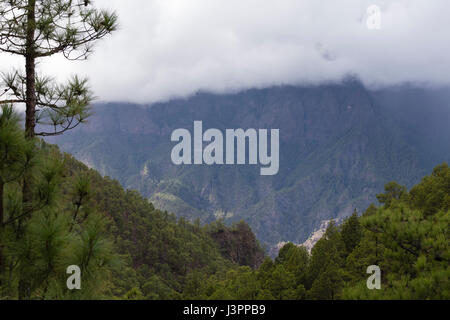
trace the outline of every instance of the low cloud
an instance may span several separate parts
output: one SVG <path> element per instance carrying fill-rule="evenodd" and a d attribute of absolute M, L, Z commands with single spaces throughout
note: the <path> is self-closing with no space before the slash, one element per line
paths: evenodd
<path fill-rule="evenodd" d="M 128 101 L 146 103 L 187 96 L 201 90 L 224 92 L 282 84 L 318 83 L 330 80 L 338 80 L 348 73 L 356 73 L 367 85 L 382 86 L 411 81 L 436 86 L 450 86 L 450 15 L 450 2 L 446 0 L 348 1 L 284 0 L 216 0 L 96 0 L 96 5 L 115 9 L 119 14 L 121 28 L 114 35 L 98 44 L 94 55 L 86 62 L 67 62 L 61 57 L 41 61 L 39 68 L 46 73 L 55 75 L 61 80 L 74 73 L 88 76 L 98 98 L 107 101 Z M 366 25 L 366 9 L 371 4 L 378 5 L 382 10 L 381 30 L 369 30 Z M 18 63 L 1 54 L 0 71 L 6 71 L 7 67 Z"/>

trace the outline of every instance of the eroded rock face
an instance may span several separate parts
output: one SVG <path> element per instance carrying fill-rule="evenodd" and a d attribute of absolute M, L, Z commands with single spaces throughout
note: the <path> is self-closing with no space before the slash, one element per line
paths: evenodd
<path fill-rule="evenodd" d="M 323 237 L 329 225 L 332 220 L 326 220 L 321 222 L 320 227 L 313 231 L 309 237 L 306 241 L 300 244 L 296 243 L 293 244 L 297 246 L 304 246 L 310 254 L 312 249 L 318 241 Z M 289 242 L 280 242 L 270 248 L 269 250 L 269 254 L 272 258 L 277 256 L 279 251 L 282 247 L 288 243 Z M 335 224 L 340 222 L 339 218 L 338 220 L 334 220 Z"/>
<path fill-rule="evenodd" d="M 199 218 L 205 222 L 214 220 L 220 215 L 226 222 L 247 221 L 261 241 L 270 247 L 284 241 L 302 243 L 326 221 L 350 215 L 356 207 L 360 213 L 372 202 L 387 182 L 395 180 L 402 184 L 412 185 L 439 163 L 450 160 L 450 148 L 442 148 L 450 143 L 450 94 L 432 93 L 424 94 L 423 90 L 407 88 L 374 92 L 366 90 L 357 80 L 343 83 L 311 87 L 284 86 L 223 95 L 201 93 L 190 98 L 145 106 L 115 103 L 97 105 L 88 125 L 52 140 L 81 160 L 87 159 L 90 166 L 109 176 L 117 179 L 126 187 L 138 190 L 158 207 L 191 219 Z M 173 145 L 170 136 L 174 129 L 191 127 L 196 120 L 202 120 L 205 127 L 223 130 L 230 128 L 280 128 L 280 171 L 275 177 L 261 177 L 258 166 L 173 166 L 170 156 Z"/>

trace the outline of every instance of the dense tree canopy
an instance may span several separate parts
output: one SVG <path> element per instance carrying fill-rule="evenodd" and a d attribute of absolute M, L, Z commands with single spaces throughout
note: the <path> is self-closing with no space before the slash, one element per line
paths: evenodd
<path fill-rule="evenodd" d="M 275 261 L 267 258 L 258 270 L 240 269 L 232 272 L 217 274 L 200 284 L 193 298 L 258 299 L 450 299 L 449 238 L 449 221 L 450 169 L 446 163 L 435 168 L 432 174 L 426 177 L 408 192 L 406 188 L 394 182 L 388 183 L 384 193 L 377 196 L 383 206 L 379 207 L 371 205 L 360 218 L 356 212 L 339 226 L 332 222 L 329 226 L 323 238 L 316 243 L 310 254 L 303 248 L 290 243 L 281 248 Z M 380 266 L 382 283 L 381 290 L 369 290 L 366 284 L 368 277 L 367 268 L 373 265 Z M 241 295 L 244 291 L 252 294 Z"/>
<path fill-rule="evenodd" d="M 266 256 L 248 225 L 244 221 L 228 227 L 220 221 L 204 226 L 156 209 L 137 192 L 123 189 L 118 182 L 102 176 L 67 154 L 61 154 L 57 148 L 37 140 L 26 139 L 17 115 L 10 106 L 3 106 L 0 116 L 0 297 L 4 299 L 77 299 L 111 298 L 128 299 L 354 299 L 449 299 L 449 219 L 450 169 L 447 164 L 442 164 L 409 191 L 395 183 L 388 183 L 384 194 L 378 195 L 382 206 L 371 205 L 359 218 L 357 212 L 338 225 L 331 221 L 324 235 L 309 252 L 303 247 L 289 243 L 282 247 L 274 260 Z M 81 267 L 83 290 L 69 290 L 66 285 L 66 270 L 71 264 Z M 369 290 L 366 285 L 368 266 L 380 266 L 382 290 Z M 32 177 L 31 199 L 23 201 L 23 175 Z"/>

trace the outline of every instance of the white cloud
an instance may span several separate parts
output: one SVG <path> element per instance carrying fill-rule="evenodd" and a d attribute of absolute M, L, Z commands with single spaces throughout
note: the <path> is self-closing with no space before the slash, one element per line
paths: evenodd
<path fill-rule="evenodd" d="M 327 80 L 337 80 L 349 72 L 357 73 L 368 85 L 389 85 L 407 81 L 439 85 L 450 85 L 450 39 L 450 2 L 446 0 L 338 1 L 294 0 L 97 0 L 95 4 L 115 9 L 119 13 L 121 28 L 113 36 L 99 43 L 94 54 L 88 62 L 67 62 L 62 58 L 43 60 L 39 67 L 47 73 L 56 74 L 61 80 L 69 74 L 77 73 L 88 76 L 99 99 L 113 101 L 152 102 L 191 94 L 199 90 L 208 90 L 218 92 L 281 84 L 315 83 Z M 379 5 L 382 11 L 382 29 L 377 31 L 366 29 L 366 8 L 372 4 Z M 1 55 L 0 70 L 11 64 L 11 60 Z"/>

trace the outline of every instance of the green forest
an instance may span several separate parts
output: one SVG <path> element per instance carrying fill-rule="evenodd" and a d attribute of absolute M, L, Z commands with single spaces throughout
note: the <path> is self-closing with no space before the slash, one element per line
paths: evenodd
<path fill-rule="evenodd" d="M 0 58 L 14 56 L 22 60 L 22 68 L 0 73 L 0 300 L 309 300 L 368 299 L 450 299 L 449 243 L 450 169 L 447 163 L 439 165 L 410 190 L 394 181 L 386 184 L 384 193 L 377 195 L 378 205 L 372 205 L 364 212 L 356 212 L 341 223 L 331 222 L 324 235 L 309 252 L 303 247 L 288 242 L 280 250 L 273 260 L 245 221 L 228 224 L 220 220 L 208 224 L 156 209 L 149 200 L 136 191 L 124 189 L 119 181 L 105 177 L 43 139 L 64 134 L 84 123 L 92 116 L 95 97 L 87 78 L 74 76 L 61 83 L 52 75 L 45 75 L 40 67 L 43 60 L 56 56 L 69 61 L 85 61 L 92 55 L 95 44 L 120 28 L 116 11 L 95 8 L 93 1 L 51 0 L 0 0 Z M 367 175 L 378 178 L 404 171 L 409 177 L 418 174 L 408 149 L 397 143 L 397 122 L 392 131 L 374 125 L 384 122 L 365 93 L 359 89 L 357 104 L 366 101 L 348 134 L 367 137 L 366 145 L 375 145 L 364 167 L 355 167 L 356 179 L 351 179 L 351 189 L 363 189 L 359 177 L 376 162 L 382 168 Z M 320 172 L 325 167 L 332 145 L 335 158 L 352 164 L 360 161 L 345 157 L 358 149 L 367 150 L 359 145 L 349 148 L 340 137 L 334 144 L 328 144 L 307 164 L 292 160 L 291 167 L 303 172 L 320 165 Z M 340 97 L 327 123 L 323 121 L 332 92 L 337 90 L 332 87 L 327 91 L 318 93 L 308 106 L 322 106 L 314 115 L 321 127 L 343 123 L 335 114 L 350 115 L 353 109 L 346 99 Z M 98 152 L 107 152 L 125 173 L 131 152 L 111 152 L 111 148 L 99 148 Z M 231 190 L 244 194 L 251 187 L 226 174 L 224 194 Z M 368 289 L 369 266 L 377 266 L 381 272 L 380 289 Z M 69 287 L 70 271 L 74 265 L 80 270 L 80 288 Z M 331 185 L 313 201 L 322 202 L 330 192 L 334 196 L 342 191 L 340 185 Z M 331 171 L 326 175 L 312 176 L 305 181 L 310 184 L 337 176 Z M 287 209 L 290 224 L 299 215 L 298 205 Z M 108 132 L 108 137 L 117 144 L 131 145 L 129 140 L 118 140 Z M 294 193 L 284 203 L 304 201 Z M 275 101 L 268 117 L 278 118 Z M 264 201 L 254 209 L 256 216 L 263 213 Z M 298 127 L 297 119 L 289 113 L 289 124 Z M 288 174 L 293 185 L 299 175 Z M 445 140 L 437 149 L 448 149 Z M 435 138 L 423 139 L 424 146 Z M 230 116 L 244 117 L 230 110 Z M 160 155 L 159 150 L 151 149 L 151 153 Z M 313 130 L 307 136 L 318 136 Z M 265 103 L 249 103 L 258 107 Z M 24 106 L 25 112 L 15 112 Z M 169 113 L 164 107 L 160 114 Z M 276 96 L 285 96 L 281 90 Z"/>
<path fill-rule="evenodd" d="M 122 299 L 126 300 L 221 299 L 261 300 L 280 299 L 291 300 L 316 299 L 450 299 L 449 243 L 450 169 L 445 163 L 436 167 L 433 172 L 410 190 L 394 182 L 387 183 L 384 194 L 377 195 L 379 206 L 371 205 L 361 216 L 356 212 L 340 224 L 331 223 L 322 239 L 318 241 L 310 253 L 305 248 L 289 243 L 282 247 L 274 260 L 268 257 L 247 224 L 243 221 L 229 226 L 220 221 L 203 226 L 199 220 L 192 222 L 169 213 L 156 210 L 150 202 L 135 191 L 124 190 L 117 181 L 104 177 L 67 154 L 62 154 L 56 146 L 48 144 L 37 138 L 26 138 L 18 116 L 11 106 L 2 106 L 0 118 L 0 299 Z M 66 267 L 77 264 L 81 270 L 82 290 L 68 290 Z M 381 268 L 381 290 L 368 290 L 366 283 L 369 276 L 366 271 L 371 264 Z"/>

